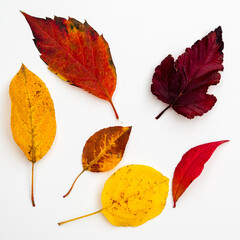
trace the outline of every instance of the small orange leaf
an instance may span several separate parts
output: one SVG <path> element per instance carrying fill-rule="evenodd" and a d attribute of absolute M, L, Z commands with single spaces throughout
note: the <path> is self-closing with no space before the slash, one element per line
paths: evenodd
<path fill-rule="evenodd" d="M 116 126 L 114 127 L 104 128 L 97 132 L 88 139 L 84 147 L 82 157 L 83 170 L 76 178 L 67 194 L 64 197 L 68 196 L 77 180 L 84 171 L 88 170 L 92 172 L 104 172 L 113 169 L 121 160 L 123 156 L 125 149 L 126 145 L 128 141 L 131 130 L 131 127 L 126 127 Z"/>
<path fill-rule="evenodd" d="M 113 62 L 108 44 L 102 35 L 100 36 L 85 20 L 84 24 L 73 18 L 66 19 L 58 17 L 53 19 L 49 18 L 44 19 L 34 17 L 22 12 L 28 23 L 35 37 L 34 42 L 40 53 L 42 59 L 48 66 L 49 70 L 50 70 L 64 80 L 69 82 L 72 85 L 79 87 L 100 98 L 108 101 L 111 105 L 115 113 L 117 119 L 119 118 L 112 101 L 112 96 L 115 90 L 116 84 L 116 70 Z"/>

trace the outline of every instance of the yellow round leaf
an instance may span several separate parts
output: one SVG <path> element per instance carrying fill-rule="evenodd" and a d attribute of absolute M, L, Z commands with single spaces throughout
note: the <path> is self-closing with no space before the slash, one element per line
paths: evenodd
<path fill-rule="evenodd" d="M 166 199 L 168 195 L 169 185 L 169 179 L 151 167 L 142 165 L 129 165 L 121 168 L 116 172 L 106 181 L 101 198 L 103 207 L 101 211 L 109 221 L 111 224 L 118 226 L 138 226 L 159 215 L 165 207 Z"/>

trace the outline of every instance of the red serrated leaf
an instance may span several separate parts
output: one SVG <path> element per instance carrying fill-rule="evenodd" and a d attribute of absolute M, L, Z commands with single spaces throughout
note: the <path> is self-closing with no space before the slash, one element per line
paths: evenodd
<path fill-rule="evenodd" d="M 49 69 L 63 79 L 67 81 L 71 84 L 81 88 L 96 96 L 109 102 L 113 108 L 117 119 L 118 119 L 118 115 L 112 102 L 112 98 L 116 85 L 116 71 L 112 59 L 108 44 L 102 35 L 101 36 L 86 22 L 83 24 L 73 18 L 66 19 L 58 17 L 52 19 L 48 18 L 44 19 L 34 17 L 22 12 L 29 24 L 35 38 L 34 41 L 36 46 L 41 54 L 42 60 L 47 64 Z"/>
<path fill-rule="evenodd" d="M 176 206 L 176 203 L 179 198 L 185 191 L 192 182 L 195 179 L 200 175 L 204 167 L 204 164 L 209 160 L 211 156 L 218 146 L 224 143 L 230 141 L 228 140 L 222 140 L 224 141 L 220 141 L 208 143 L 194 147 L 184 154 L 181 160 L 175 169 L 172 185 L 172 193 L 174 204 L 173 208 L 174 207 Z"/>
<path fill-rule="evenodd" d="M 174 62 L 173 56 L 169 55 L 156 68 L 153 76 L 151 88 L 152 93 L 160 100 L 170 105 L 162 111 L 156 118 L 157 119 L 169 108 L 171 107 L 178 113 L 190 119 L 194 118 L 196 116 L 201 116 L 213 107 L 217 100 L 215 96 L 206 93 L 210 85 L 215 85 L 219 83 L 221 75 L 217 71 L 223 71 L 223 55 L 222 51 L 224 45 L 222 39 L 222 30 L 220 26 L 211 32 L 201 40 L 196 41 L 191 48 L 187 48 L 183 54 Z"/>

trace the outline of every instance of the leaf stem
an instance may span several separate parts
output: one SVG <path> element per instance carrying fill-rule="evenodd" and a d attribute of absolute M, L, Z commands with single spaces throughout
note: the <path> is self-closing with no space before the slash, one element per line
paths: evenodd
<path fill-rule="evenodd" d="M 31 198 L 33 207 L 35 207 L 34 194 L 34 168 L 35 162 L 32 162 L 32 175 L 31 190 Z"/>
<path fill-rule="evenodd" d="M 164 113 L 166 111 L 172 106 L 170 105 L 166 107 L 155 119 L 159 119 Z"/>
<path fill-rule="evenodd" d="M 64 198 L 68 196 L 72 190 L 77 180 L 82 174 L 86 169 L 85 167 L 75 179 L 70 189 L 69 190 L 63 197 Z"/>
<path fill-rule="evenodd" d="M 114 111 L 116 118 L 117 119 L 119 119 L 119 117 L 114 105 L 111 99 L 109 97 L 109 101 Z"/>
<path fill-rule="evenodd" d="M 57 223 L 59 224 L 57 225 L 60 225 L 70 222 L 80 219 L 90 216 L 94 215 L 98 213 L 102 212 L 103 209 L 100 210 L 95 212 L 85 215 L 75 218 L 65 221 Z"/>

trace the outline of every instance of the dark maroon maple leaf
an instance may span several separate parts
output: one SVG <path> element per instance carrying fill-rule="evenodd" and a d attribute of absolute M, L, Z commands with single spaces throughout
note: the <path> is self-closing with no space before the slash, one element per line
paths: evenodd
<path fill-rule="evenodd" d="M 222 30 L 220 26 L 202 39 L 195 42 L 191 48 L 187 48 L 183 54 L 179 56 L 175 63 L 173 57 L 169 54 L 156 68 L 153 76 L 151 88 L 152 93 L 160 100 L 169 105 L 155 118 L 157 119 L 168 109 L 172 107 L 176 112 L 190 119 L 194 118 L 196 116 L 201 116 L 213 107 L 217 100 L 215 96 L 207 94 L 208 87 L 211 85 L 215 85 L 219 83 L 221 77 L 218 71 L 223 71 L 223 51 Z"/>

